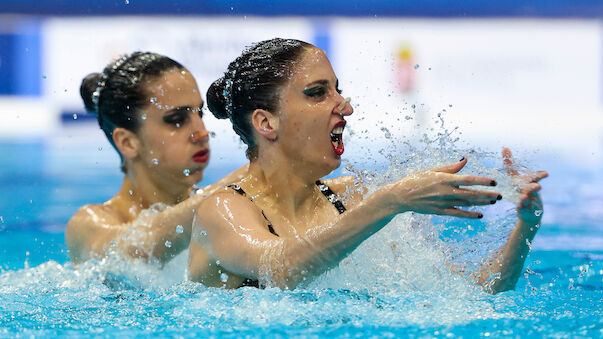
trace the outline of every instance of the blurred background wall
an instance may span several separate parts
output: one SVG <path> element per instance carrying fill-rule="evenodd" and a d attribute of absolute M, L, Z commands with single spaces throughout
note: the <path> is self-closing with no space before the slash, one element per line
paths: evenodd
<path fill-rule="evenodd" d="M 584 166 L 602 166 L 602 115 L 603 108 L 602 31 L 603 3 L 598 0 L 572 1 L 551 0 L 547 1 L 298 1 L 148 1 L 138 0 L 100 1 L 2 0 L 0 9 L 0 139 L 13 141 L 56 140 L 57 136 L 86 137 L 78 141 L 98 143 L 101 148 L 107 146 L 91 117 L 84 113 L 78 91 L 81 79 L 90 72 L 99 72 L 111 59 L 136 50 L 150 50 L 168 55 L 184 64 L 194 73 L 203 92 L 225 69 L 228 63 L 252 42 L 277 36 L 300 38 L 327 50 L 346 94 L 354 99 L 357 115 L 363 114 L 362 131 L 380 136 L 386 112 L 410 119 L 426 128 L 432 126 L 434 115 L 444 110 L 447 126 L 459 126 L 464 140 L 487 146 L 509 145 L 552 152 Z M 225 123 L 208 118 L 208 126 L 219 133 L 213 147 L 225 148 L 224 155 L 241 148 Z M 416 124 L 407 124 L 408 129 L 395 131 L 405 135 L 417 134 Z M 379 136 L 368 141 L 379 143 Z"/>
<path fill-rule="evenodd" d="M 408 137 L 433 127 L 438 113 L 442 113 L 448 127 L 459 127 L 463 141 L 484 147 L 499 148 L 503 145 L 538 151 L 582 167 L 600 171 L 603 167 L 603 4 L 600 0 L 478 1 L 431 0 L 427 1 L 350 0 L 346 1 L 291 0 L 209 1 L 178 0 L 162 1 L 140 0 L 103 1 L 65 0 L 3 0 L 0 4 L 0 143 L 19 143 L 59 148 L 75 144 L 93 145 L 95 162 L 116 162 L 116 158 L 92 117 L 84 112 L 79 93 L 80 80 L 88 73 L 100 71 L 111 59 L 136 50 L 148 50 L 165 54 L 181 62 L 193 72 L 203 93 L 245 46 L 253 42 L 277 36 L 304 39 L 327 50 L 346 96 L 352 96 L 356 111 L 351 130 L 373 136 L 361 142 L 379 148 L 385 141 L 382 127 L 393 119 L 412 120 L 393 131 L 397 137 Z M 215 159 L 243 162 L 243 149 L 226 122 L 207 117 L 207 126 L 217 132 L 213 145 Z M 65 151 L 65 156 L 90 156 L 90 148 Z M 353 154 L 356 144 L 352 143 L 346 154 Z"/>

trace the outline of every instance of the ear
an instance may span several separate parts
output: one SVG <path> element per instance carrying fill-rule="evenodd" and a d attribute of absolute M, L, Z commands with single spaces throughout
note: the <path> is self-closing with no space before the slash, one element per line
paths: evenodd
<path fill-rule="evenodd" d="M 112 137 L 114 143 L 117 148 L 124 158 L 132 159 L 137 157 L 140 149 L 140 141 L 135 133 L 127 129 L 120 127 L 118 127 L 113 130 Z"/>
<path fill-rule="evenodd" d="M 252 112 L 251 121 L 257 133 L 269 140 L 274 141 L 278 138 L 278 124 L 279 120 L 275 115 L 268 111 L 263 109 L 257 109 Z"/>

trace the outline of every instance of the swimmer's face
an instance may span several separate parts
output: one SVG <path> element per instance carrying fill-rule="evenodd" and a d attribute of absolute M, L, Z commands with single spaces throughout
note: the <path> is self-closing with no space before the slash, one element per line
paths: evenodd
<path fill-rule="evenodd" d="M 317 48 L 310 48 L 302 55 L 295 67 L 291 78 L 284 86 L 281 92 L 278 140 L 283 151 L 292 158 L 317 167 L 312 173 L 318 176 L 326 175 L 341 164 L 341 155 L 344 149 L 341 134 L 345 125 L 345 117 L 353 113 L 351 105 L 347 102 L 339 108 L 344 100 L 338 87 L 338 80 L 324 51 Z"/>
<path fill-rule="evenodd" d="M 200 181 L 203 177 L 203 170 L 207 165 L 209 158 L 208 132 L 205 128 L 202 118 L 202 111 L 203 103 L 195 80 L 188 70 L 175 69 L 165 72 L 148 82 L 146 90 L 149 95 L 149 103 L 139 113 L 139 119 L 141 126 L 138 135 L 141 142 L 142 151 L 138 153 L 151 176 L 159 181 L 168 184 L 181 184 L 189 186 Z"/>

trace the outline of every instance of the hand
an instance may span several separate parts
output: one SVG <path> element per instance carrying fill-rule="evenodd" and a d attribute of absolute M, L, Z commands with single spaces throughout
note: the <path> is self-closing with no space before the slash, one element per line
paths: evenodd
<path fill-rule="evenodd" d="M 507 148 L 503 148 L 502 154 L 503 156 L 504 167 L 509 175 L 520 179 L 523 183 L 520 189 L 520 201 L 517 207 L 518 215 L 520 220 L 532 226 L 539 224 L 542 218 L 543 208 L 542 200 L 539 193 L 541 186 L 538 182 L 542 179 L 548 177 L 548 173 L 545 171 L 539 171 L 520 176 L 515 167 L 511 151 Z"/>
<path fill-rule="evenodd" d="M 401 180 L 390 185 L 391 191 L 394 195 L 393 202 L 397 203 L 397 212 L 412 211 L 424 214 L 434 214 L 470 218 L 483 218 L 482 213 L 462 210 L 455 207 L 459 206 L 490 205 L 503 198 L 499 193 L 462 188 L 458 186 L 471 186 L 475 185 L 496 186 L 496 181 L 490 178 L 468 175 L 456 175 L 467 163 L 467 159 L 463 158 L 460 162 L 441 167 L 414 173 Z"/>

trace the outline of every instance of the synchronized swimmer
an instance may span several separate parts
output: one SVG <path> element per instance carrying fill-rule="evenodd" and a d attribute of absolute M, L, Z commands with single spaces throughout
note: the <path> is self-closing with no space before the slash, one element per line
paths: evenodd
<path fill-rule="evenodd" d="M 83 80 L 80 91 L 87 110 L 97 116 L 100 127 L 122 159 L 121 169 L 124 173 L 122 187 L 111 199 L 101 204 L 92 204 L 81 207 L 68 223 L 65 235 L 70 257 L 76 263 L 103 256 L 112 248 L 124 257 L 150 259 L 165 263 L 189 246 L 193 212 L 203 199 L 203 195 L 192 195 L 194 185 L 201 181 L 210 156 L 208 132 L 202 122 L 202 111 L 203 103 L 195 79 L 185 67 L 168 57 L 153 53 L 136 52 L 125 56 L 108 65 L 101 73 L 92 73 Z M 243 167 L 227 176 L 217 183 L 204 188 L 204 192 L 208 193 L 240 178 L 247 168 Z M 154 206 L 163 206 L 160 212 L 146 218 L 138 228 L 136 222 L 142 212 Z"/>
<path fill-rule="evenodd" d="M 241 180 L 216 192 L 201 203 L 196 213 L 190 249 L 189 270 L 190 279 L 211 286 L 234 288 L 245 286 L 276 286 L 282 288 L 294 288 L 313 279 L 338 263 L 361 243 L 389 223 L 396 214 L 410 211 L 470 218 L 482 218 L 480 213 L 458 209 L 459 206 L 490 205 L 503 197 L 497 193 L 464 188 L 460 186 L 495 186 L 496 182 L 490 178 L 455 174 L 465 166 L 467 159 L 446 166 L 412 174 L 403 179 L 385 186 L 365 198 L 350 176 L 321 181 L 320 179 L 340 166 L 344 146 L 342 136 L 347 117 L 354 112 L 348 100 L 342 97 L 337 78 L 323 50 L 299 40 L 272 39 L 255 44 L 230 64 L 224 76 L 213 83 L 207 93 L 208 107 L 217 118 L 229 118 L 234 130 L 248 146 L 249 170 Z M 523 187 L 518 211 L 519 221 L 500 253 L 481 268 L 477 283 L 484 285 L 493 274 L 500 274 L 497 280 L 488 283 L 488 290 L 493 293 L 514 288 L 529 249 L 525 240 L 533 238 L 542 217 L 533 212 L 542 209 L 538 181 L 548 175 L 545 171 L 532 173 Z M 510 151 L 505 150 L 507 161 L 511 163 Z M 346 206 L 342 201 L 343 192 L 356 192 L 345 195 Z"/>

